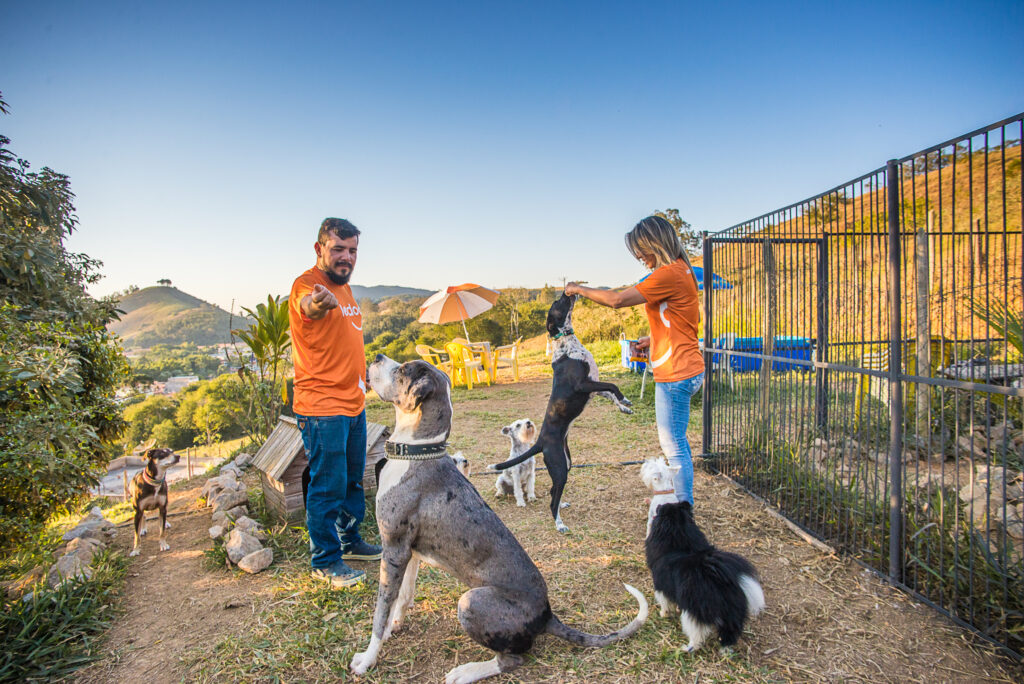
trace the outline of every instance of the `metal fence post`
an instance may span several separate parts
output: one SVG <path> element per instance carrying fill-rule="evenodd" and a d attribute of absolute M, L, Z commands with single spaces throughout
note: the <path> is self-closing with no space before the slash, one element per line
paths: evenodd
<path fill-rule="evenodd" d="M 828 362 L 828 298 L 829 294 L 828 279 L 828 259 L 829 239 L 827 231 L 818 242 L 817 297 L 817 329 L 816 362 Z M 816 371 L 816 421 L 817 429 L 823 436 L 827 436 L 828 410 L 828 392 L 829 370 L 819 367 Z"/>
<path fill-rule="evenodd" d="M 704 348 L 705 380 L 703 385 L 702 408 L 702 452 L 705 456 L 711 453 L 712 409 L 712 395 L 711 391 L 712 371 L 712 354 L 710 350 L 713 345 L 712 332 L 712 255 L 711 242 L 707 231 L 703 231 L 704 315 Z"/>
<path fill-rule="evenodd" d="M 901 583 L 903 578 L 902 538 L 903 534 L 903 492 L 902 479 L 903 419 L 901 323 L 901 299 L 900 256 L 901 246 L 900 223 L 900 189 L 899 166 L 897 160 L 889 160 L 886 167 L 887 187 L 888 259 L 888 277 L 890 310 L 889 347 L 890 435 L 889 464 L 890 481 L 889 542 L 889 576 L 892 583 Z"/>

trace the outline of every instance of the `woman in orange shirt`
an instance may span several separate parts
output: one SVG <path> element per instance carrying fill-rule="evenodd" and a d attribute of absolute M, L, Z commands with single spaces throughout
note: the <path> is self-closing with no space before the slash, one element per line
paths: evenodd
<path fill-rule="evenodd" d="M 693 503 L 693 469 L 691 451 L 686 434 L 689 421 L 691 397 L 701 388 L 704 377 L 704 363 L 697 338 L 700 315 L 697 282 L 685 251 L 673 226 L 663 217 L 649 216 L 638 223 L 625 237 L 627 248 L 633 256 L 653 271 L 636 285 L 621 291 L 600 290 L 569 283 L 564 290 L 567 295 L 578 294 L 602 305 L 614 308 L 644 304 L 652 333 L 638 340 L 637 349 L 646 349 L 656 385 L 655 405 L 660 445 L 670 465 L 679 468 L 674 477 L 675 492 L 678 500 Z"/>

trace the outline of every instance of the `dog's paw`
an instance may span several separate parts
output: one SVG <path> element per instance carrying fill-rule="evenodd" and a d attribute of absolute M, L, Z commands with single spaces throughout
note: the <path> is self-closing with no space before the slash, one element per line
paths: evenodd
<path fill-rule="evenodd" d="M 525 500 L 517 500 L 516 505 L 518 507 L 526 507 L 526 504 Z"/>
<path fill-rule="evenodd" d="M 350 664 L 350 670 L 357 675 L 362 675 L 366 673 L 370 667 L 374 664 L 373 660 L 368 651 L 364 651 L 353 656 L 353 658 Z"/>
<path fill-rule="evenodd" d="M 563 523 L 556 523 L 556 528 L 559 533 L 566 534 L 570 532 L 570 529 Z"/>
<path fill-rule="evenodd" d="M 627 397 L 623 396 L 619 401 L 619 403 L 624 405 L 627 406 L 632 406 L 632 402 Z"/>
<path fill-rule="evenodd" d="M 169 522 L 165 522 L 164 524 L 164 528 L 167 529 L 171 528 L 171 524 Z"/>
<path fill-rule="evenodd" d="M 141 550 L 140 548 L 135 548 L 130 551 L 129 555 L 128 553 L 129 557 L 134 557 L 139 555 Z"/>
<path fill-rule="evenodd" d="M 146 528 L 142 528 L 139 532 L 139 536 L 146 536 L 147 532 L 147 530 Z"/>
<path fill-rule="evenodd" d="M 561 502 L 559 508 L 564 509 L 570 507 L 571 504 L 568 502 Z"/>
<path fill-rule="evenodd" d="M 166 551 L 170 549 L 170 547 L 166 542 L 162 541 L 160 543 L 160 550 L 162 551 Z"/>
<path fill-rule="evenodd" d="M 617 404 L 617 408 L 621 413 L 630 415 L 635 412 L 625 404 L 621 403 Z"/>
<path fill-rule="evenodd" d="M 530 495 L 528 495 L 527 500 L 530 502 L 536 501 L 537 499 L 536 495 L 532 494 Z"/>

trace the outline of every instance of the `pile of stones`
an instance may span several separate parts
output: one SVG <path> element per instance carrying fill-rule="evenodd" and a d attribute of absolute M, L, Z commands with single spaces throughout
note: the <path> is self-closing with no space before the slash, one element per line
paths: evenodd
<path fill-rule="evenodd" d="M 222 467 L 218 476 L 209 479 L 203 486 L 202 495 L 207 503 L 213 510 L 209 534 L 212 540 L 224 539 L 228 560 L 246 572 L 257 573 L 267 568 L 273 562 L 273 550 L 262 545 L 268 536 L 258 522 L 249 517 L 247 487 L 239 477 L 252 460 L 249 454 L 240 454 L 230 463 Z"/>
<path fill-rule="evenodd" d="M 115 525 L 105 519 L 100 507 L 93 507 L 87 515 L 73 528 L 64 534 L 62 540 L 67 544 L 57 552 L 57 561 L 47 569 L 45 565 L 38 566 L 21 577 L 6 584 L 5 589 L 9 599 L 21 598 L 26 601 L 32 600 L 33 588 L 43 580 L 51 588 L 56 588 L 66 582 L 83 579 L 91 579 L 93 575 L 92 563 L 94 559 L 111 541 L 115 534 Z"/>

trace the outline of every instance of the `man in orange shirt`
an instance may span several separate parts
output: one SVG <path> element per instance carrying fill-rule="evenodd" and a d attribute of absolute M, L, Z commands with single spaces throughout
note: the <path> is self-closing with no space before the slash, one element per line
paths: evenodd
<path fill-rule="evenodd" d="M 382 548 L 362 541 L 358 530 L 366 512 L 362 481 L 366 460 L 365 365 L 361 313 L 348 284 L 356 261 L 360 231 L 346 219 L 330 218 L 323 220 L 314 249 L 317 256 L 316 265 L 295 279 L 289 299 L 289 318 L 295 370 L 294 409 L 308 459 L 310 480 L 306 496 L 306 514 L 314 575 L 328 580 L 334 588 L 353 585 L 365 577 L 365 572 L 349 567 L 344 560 L 380 560 Z"/>

